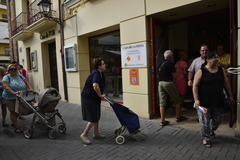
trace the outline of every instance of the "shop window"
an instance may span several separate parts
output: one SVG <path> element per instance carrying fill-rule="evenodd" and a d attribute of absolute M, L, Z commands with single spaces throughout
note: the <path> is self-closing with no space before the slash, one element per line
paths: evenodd
<path fill-rule="evenodd" d="M 10 56 L 10 49 L 11 48 L 7 47 L 5 49 L 5 56 Z"/>
<path fill-rule="evenodd" d="M 7 14 L 2 14 L 2 19 L 8 19 Z"/>
<path fill-rule="evenodd" d="M 94 58 L 99 58 L 99 57 L 103 58 L 106 64 L 106 71 L 104 72 L 106 84 L 105 92 L 107 96 L 112 98 L 113 99 L 118 101 L 122 101 L 122 75 L 121 70 L 122 72 L 121 64 L 120 33 L 118 30 L 117 32 L 113 32 L 106 34 L 90 38 L 90 54 L 91 62 L 92 62 Z M 93 70 L 93 66 L 91 66 L 91 70 Z"/>
<path fill-rule="evenodd" d="M 68 71 L 77 71 L 76 55 L 76 46 L 74 43 L 73 45 L 67 46 L 64 47 L 64 52 L 65 66 L 65 70 Z"/>
<path fill-rule="evenodd" d="M 6 0 L 1 0 L 1 4 L 3 5 L 7 5 Z"/>

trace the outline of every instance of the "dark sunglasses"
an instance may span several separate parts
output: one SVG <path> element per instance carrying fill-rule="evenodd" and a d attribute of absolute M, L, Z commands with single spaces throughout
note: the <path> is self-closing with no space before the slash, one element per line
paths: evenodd
<path fill-rule="evenodd" d="M 9 71 L 17 71 L 17 68 L 10 68 Z"/>

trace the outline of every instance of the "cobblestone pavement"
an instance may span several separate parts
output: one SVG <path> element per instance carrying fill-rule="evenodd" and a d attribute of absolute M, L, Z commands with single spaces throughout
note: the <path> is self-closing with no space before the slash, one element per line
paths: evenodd
<path fill-rule="evenodd" d="M 82 121 L 80 105 L 72 104 L 65 102 L 60 102 L 58 108 L 67 124 L 67 132 L 64 134 L 59 134 L 55 140 L 51 140 L 48 136 L 48 132 L 46 131 L 35 129 L 32 139 L 25 139 L 23 134 L 15 134 L 12 127 L 0 127 L 0 160 L 56 160 L 86 160 L 134 160 L 162 160 L 195 160 L 199 159 L 220 160 L 226 159 L 229 160 L 240 159 L 240 139 L 238 139 L 221 134 L 217 135 L 217 139 L 213 139 L 213 146 L 209 149 L 204 147 L 201 143 L 200 132 L 181 128 L 175 125 L 172 125 L 161 127 L 157 121 L 154 121 L 140 118 L 141 127 L 140 132 L 145 135 L 145 140 L 140 142 L 128 138 L 125 144 L 119 145 L 115 143 L 115 139 L 114 130 L 120 127 L 120 123 L 112 110 L 107 108 L 102 109 L 102 117 L 100 123 L 100 130 L 102 134 L 106 135 L 106 138 L 101 140 L 92 140 L 92 145 L 84 145 L 80 139 L 79 136 L 85 126 L 86 122 Z M 26 120 L 19 120 L 22 126 L 29 125 L 32 119 L 33 114 L 25 116 Z M 92 135 L 92 130 L 89 134 Z"/>

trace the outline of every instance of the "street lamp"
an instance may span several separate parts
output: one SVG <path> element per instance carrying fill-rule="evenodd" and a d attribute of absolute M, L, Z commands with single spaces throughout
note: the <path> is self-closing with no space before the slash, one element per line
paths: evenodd
<path fill-rule="evenodd" d="M 56 22 L 61 26 L 62 24 L 61 20 L 58 18 L 50 16 L 50 14 L 49 14 L 51 11 L 51 5 L 52 3 L 48 0 L 41 0 L 37 5 L 39 6 L 40 12 L 41 13 L 45 16 L 43 17 L 45 17 L 52 20 Z"/>

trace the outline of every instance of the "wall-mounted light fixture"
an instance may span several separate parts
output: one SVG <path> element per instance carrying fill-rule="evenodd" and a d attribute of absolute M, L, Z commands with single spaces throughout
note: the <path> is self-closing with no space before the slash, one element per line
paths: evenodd
<path fill-rule="evenodd" d="M 37 5 L 39 6 L 40 12 L 41 13 L 45 16 L 43 17 L 45 17 L 52 20 L 56 22 L 60 25 L 62 25 L 62 23 L 60 19 L 60 18 L 53 17 L 50 15 L 51 9 L 51 5 L 52 3 L 48 0 L 41 0 Z"/>

